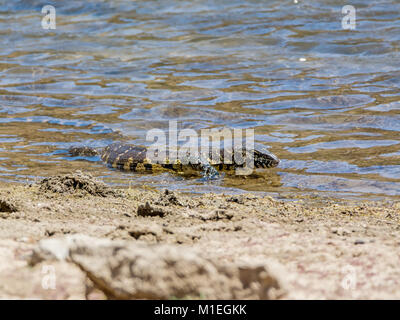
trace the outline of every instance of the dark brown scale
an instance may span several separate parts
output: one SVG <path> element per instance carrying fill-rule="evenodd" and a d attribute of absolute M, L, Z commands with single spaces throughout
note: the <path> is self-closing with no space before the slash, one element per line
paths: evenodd
<path fill-rule="evenodd" d="M 101 155 L 102 160 L 109 165 L 115 167 L 119 168 L 120 166 L 124 167 L 125 164 L 130 163 L 134 164 L 143 163 L 146 158 L 147 149 L 145 147 L 137 146 L 133 146 L 121 144 L 112 144 L 112 145 L 105 147 Z"/>
<path fill-rule="evenodd" d="M 162 164 L 162 166 L 163 168 L 173 170 L 174 168 L 173 164 Z"/>

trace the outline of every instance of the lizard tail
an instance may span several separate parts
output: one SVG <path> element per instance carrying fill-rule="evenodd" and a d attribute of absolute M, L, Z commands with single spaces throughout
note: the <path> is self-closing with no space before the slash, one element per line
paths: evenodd
<path fill-rule="evenodd" d="M 99 155 L 99 151 L 94 148 L 86 147 L 70 147 L 69 150 L 69 154 L 72 156 L 89 156 L 87 157 L 95 156 Z"/>

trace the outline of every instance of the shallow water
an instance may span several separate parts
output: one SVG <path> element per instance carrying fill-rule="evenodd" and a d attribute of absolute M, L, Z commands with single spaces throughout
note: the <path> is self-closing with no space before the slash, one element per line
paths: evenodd
<path fill-rule="evenodd" d="M 140 1 L 120 0 L 58 1 L 56 7 L 56 30 L 44 30 L 41 25 L 43 1 L 2 1 L 0 11 L 0 176 L 3 181 L 27 182 L 47 175 L 79 169 L 92 173 L 118 185 L 148 185 L 194 192 L 207 191 L 236 192 L 242 190 L 262 191 L 274 194 L 289 192 L 315 192 L 369 198 L 400 195 L 400 74 L 399 43 L 400 35 L 400 1 L 351 1 L 356 10 L 356 30 L 343 30 L 341 25 L 343 1 L 246 1 Z M 107 168 L 93 159 L 79 160 L 66 156 L 67 147 L 78 144 L 100 147 L 117 140 L 146 145 L 146 133 L 153 128 L 167 129 L 169 120 L 177 120 L 179 128 L 205 129 L 210 128 L 254 128 L 256 144 L 267 147 L 282 160 L 278 169 L 259 173 L 259 177 L 237 178 L 226 177 L 217 181 L 204 182 L 171 174 L 151 175 L 128 174 Z"/>

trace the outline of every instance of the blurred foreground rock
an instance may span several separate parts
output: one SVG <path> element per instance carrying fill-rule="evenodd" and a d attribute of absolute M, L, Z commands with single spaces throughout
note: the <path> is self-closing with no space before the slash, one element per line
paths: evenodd
<path fill-rule="evenodd" d="M 62 238 L 48 239 L 42 240 L 31 256 L 30 264 L 35 265 L 44 261 L 63 260 L 70 262 L 78 266 L 94 284 L 95 288 L 101 290 L 109 299 L 172 299 L 176 298 L 227 299 L 271 299 L 278 298 L 283 292 L 280 282 L 265 265 L 223 265 L 214 260 L 203 258 L 198 251 L 183 246 L 171 245 L 150 245 L 124 241 L 114 241 L 107 239 L 100 239 L 82 235 L 75 235 Z"/>

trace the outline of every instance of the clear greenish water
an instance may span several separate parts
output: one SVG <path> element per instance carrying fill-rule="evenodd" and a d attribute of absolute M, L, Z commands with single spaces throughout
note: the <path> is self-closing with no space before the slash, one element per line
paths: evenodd
<path fill-rule="evenodd" d="M 117 185 L 147 185 L 193 192 L 214 191 L 230 193 L 245 190 L 282 194 L 286 192 L 323 193 L 367 198 L 400 195 L 400 60 L 399 56 L 400 24 L 400 1 L 350 1 L 356 9 L 356 30 L 343 30 L 341 26 L 343 1 L 253 1 L 220 0 L 210 1 L 136 1 L 120 0 L 56 1 L 56 30 L 44 30 L 41 25 L 43 0 L 6 1 L 0 0 L 0 180 L 7 182 L 25 182 L 49 175 L 78 169 L 91 173 Z M 152 175 L 129 174 L 110 169 L 92 159 L 74 160 L 65 154 L 69 146 L 80 144 L 101 147 L 115 140 L 144 145 L 147 130 L 154 128 L 167 129 L 169 120 L 177 120 L 180 128 L 204 129 L 211 128 L 254 128 L 257 144 L 266 147 L 282 159 L 279 168 L 246 179 L 229 177 L 207 183 L 170 174 Z"/>

